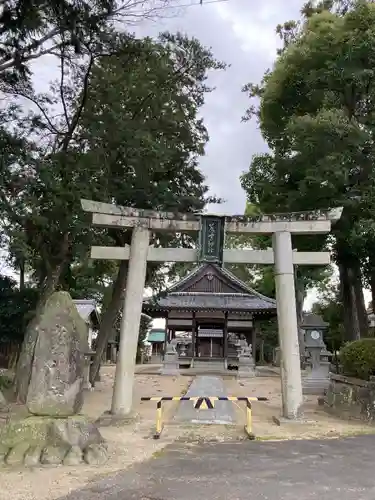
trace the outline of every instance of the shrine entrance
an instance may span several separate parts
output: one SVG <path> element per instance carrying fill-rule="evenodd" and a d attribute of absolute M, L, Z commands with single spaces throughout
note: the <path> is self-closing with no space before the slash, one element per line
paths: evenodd
<path fill-rule="evenodd" d="M 207 328 L 205 324 L 204 327 L 198 326 L 196 343 L 197 343 L 197 357 L 201 359 L 223 359 L 224 355 L 224 341 L 223 328 Z"/>
<path fill-rule="evenodd" d="M 111 411 L 114 415 L 129 415 L 132 410 L 134 374 L 143 296 L 145 285 L 147 262 L 193 262 L 247 264 L 274 264 L 278 324 L 280 348 L 283 416 L 287 418 L 298 418 L 303 403 L 294 278 L 294 265 L 325 265 L 330 263 L 330 254 L 326 252 L 293 252 L 292 234 L 325 234 L 331 231 L 331 223 L 341 218 L 342 208 L 296 213 L 261 215 L 256 217 L 164 212 L 123 207 L 89 200 L 81 200 L 83 210 L 92 213 L 92 223 L 98 227 L 117 228 L 132 228 L 132 238 L 130 247 L 91 247 L 91 258 L 129 260 L 128 273 L 120 335 L 119 354 L 117 360 Z M 225 233 L 244 234 L 265 234 L 272 235 L 273 248 L 268 250 L 224 249 L 224 237 Z M 156 248 L 150 245 L 150 235 L 163 231 L 175 233 L 191 233 L 199 235 L 198 248 Z M 224 307 L 218 309 L 222 312 L 232 308 L 230 298 Z M 224 335 L 224 350 L 226 346 L 228 335 Z M 193 353 L 196 347 L 193 343 Z"/>

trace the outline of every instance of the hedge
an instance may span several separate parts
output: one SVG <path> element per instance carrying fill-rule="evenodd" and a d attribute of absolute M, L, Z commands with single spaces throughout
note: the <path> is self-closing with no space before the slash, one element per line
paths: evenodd
<path fill-rule="evenodd" d="M 340 350 L 340 363 L 341 363 L 344 375 L 350 376 L 366 380 L 375 375 L 375 338 L 365 338 L 348 343 Z"/>

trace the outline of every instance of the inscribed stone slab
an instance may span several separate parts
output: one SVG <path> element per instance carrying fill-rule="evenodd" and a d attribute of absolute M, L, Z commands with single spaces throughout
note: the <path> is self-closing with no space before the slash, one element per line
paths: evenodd
<path fill-rule="evenodd" d="M 26 401 L 28 410 L 35 415 L 41 415 L 59 417 L 71 416 L 79 412 L 83 404 L 83 388 L 85 361 L 84 354 L 87 349 L 87 329 L 85 323 L 79 314 L 69 294 L 65 292 L 55 292 L 47 301 L 35 325 L 38 335 L 34 353 L 31 377 Z"/>

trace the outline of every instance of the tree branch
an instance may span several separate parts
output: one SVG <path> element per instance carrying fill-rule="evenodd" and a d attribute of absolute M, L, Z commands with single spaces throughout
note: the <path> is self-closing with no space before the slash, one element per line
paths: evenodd
<path fill-rule="evenodd" d="M 63 47 L 62 46 L 60 53 L 60 95 L 65 119 L 67 127 L 69 131 L 70 125 L 67 109 L 64 92 L 65 64 L 65 52 Z"/>

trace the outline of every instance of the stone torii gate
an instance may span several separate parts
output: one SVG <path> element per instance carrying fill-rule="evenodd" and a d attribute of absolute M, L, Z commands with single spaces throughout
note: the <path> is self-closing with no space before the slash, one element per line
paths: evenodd
<path fill-rule="evenodd" d="M 266 264 L 274 264 L 279 338 L 281 357 L 281 370 L 283 413 L 284 418 L 294 419 L 298 417 L 303 403 L 294 278 L 294 265 L 328 265 L 330 261 L 330 252 L 293 252 L 291 234 L 324 234 L 330 232 L 331 224 L 340 218 L 342 209 L 273 215 L 265 215 L 257 217 L 212 215 L 208 214 L 186 214 L 136 209 L 87 200 L 81 200 L 83 211 L 92 213 L 92 222 L 95 226 L 112 228 L 127 229 L 133 228 L 131 246 L 119 247 L 107 247 L 93 246 L 91 250 L 91 259 L 129 260 L 129 264 L 120 334 L 120 342 L 112 402 L 111 413 L 120 416 L 126 416 L 131 412 L 136 354 L 146 274 L 147 261 L 158 262 L 192 262 L 201 261 L 221 263 Z M 199 249 L 173 248 L 156 248 L 149 245 L 150 233 L 164 231 L 179 233 L 199 233 Z M 273 236 L 273 250 L 264 250 L 224 249 L 224 233 L 247 234 L 267 234 Z"/>

